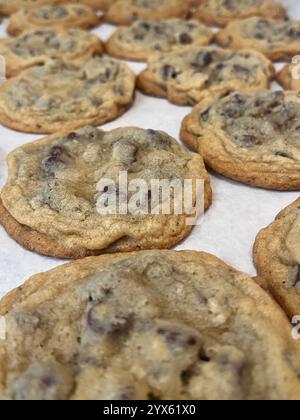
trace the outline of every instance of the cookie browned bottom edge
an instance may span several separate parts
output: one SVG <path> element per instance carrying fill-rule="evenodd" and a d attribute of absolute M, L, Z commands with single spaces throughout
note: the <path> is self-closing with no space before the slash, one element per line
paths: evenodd
<path fill-rule="evenodd" d="M 299 310 L 299 306 L 295 300 L 289 297 L 283 285 L 281 285 L 277 282 L 272 282 L 272 270 L 270 269 L 270 265 L 272 258 L 268 251 L 266 244 L 273 239 L 270 237 L 269 232 L 270 227 L 277 222 L 274 222 L 266 228 L 262 229 L 258 234 L 255 241 L 253 248 L 253 260 L 259 276 L 263 279 L 267 285 L 269 291 L 276 301 L 285 312 L 289 318 L 291 318 L 296 315 L 298 315 Z"/>
<path fill-rule="evenodd" d="M 137 80 L 137 88 L 147 95 L 163 98 L 167 98 L 168 96 L 166 90 L 164 89 L 158 85 L 152 82 L 150 77 L 148 77 L 149 73 L 146 69 L 138 75 Z"/>
<path fill-rule="evenodd" d="M 189 120 L 191 118 L 189 114 L 183 121 L 181 127 L 180 136 L 183 142 L 201 155 L 206 165 L 219 174 L 236 181 L 255 187 L 273 190 L 284 191 L 295 191 L 300 190 L 300 174 L 296 179 L 293 175 L 283 174 L 273 175 L 272 172 L 267 172 L 262 169 L 261 171 L 256 169 L 255 170 L 248 166 L 247 163 L 237 163 L 234 161 L 223 161 L 214 156 L 209 156 L 200 139 L 195 135 L 191 134 L 188 129 Z"/>
<path fill-rule="evenodd" d="M 62 129 L 66 131 L 70 130 L 74 130 L 86 125 L 100 126 L 108 122 L 116 119 L 123 114 L 133 105 L 134 97 L 126 106 L 122 106 L 114 105 L 115 109 L 111 109 L 111 116 L 103 116 L 102 118 L 96 117 L 83 120 L 76 120 L 61 122 L 50 123 L 48 124 L 46 123 L 42 125 L 38 123 L 34 124 L 29 124 L 22 121 L 17 121 L 9 117 L 0 109 L 0 124 L 17 131 L 28 133 L 39 134 L 53 134 L 58 132 L 62 130 Z"/>
<path fill-rule="evenodd" d="M 182 241 L 186 237 L 187 237 L 193 228 L 193 226 L 185 226 L 184 230 L 176 235 L 168 238 L 162 238 L 161 243 L 154 245 L 147 243 L 147 238 L 143 241 L 134 240 L 133 238 L 125 237 L 113 243 L 109 247 L 99 250 L 91 250 L 79 247 L 68 247 L 63 244 L 63 237 L 61 241 L 52 239 L 26 226 L 19 223 L 7 210 L 0 199 L 0 222 L 8 234 L 19 244 L 30 251 L 36 252 L 43 255 L 63 259 L 78 259 L 90 256 L 95 256 L 107 253 L 123 252 L 127 252 L 150 249 L 169 249 Z M 212 193 L 210 185 L 206 181 L 205 190 L 205 210 L 210 207 L 212 200 Z"/>
<path fill-rule="evenodd" d="M 145 54 L 141 53 L 128 52 L 124 51 L 120 48 L 119 49 L 117 45 L 114 41 L 114 37 L 112 36 L 104 45 L 105 50 L 108 55 L 121 59 L 133 61 L 138 61 L 143 62 L 147 61 L 148 56 L 147 51 Z"/>

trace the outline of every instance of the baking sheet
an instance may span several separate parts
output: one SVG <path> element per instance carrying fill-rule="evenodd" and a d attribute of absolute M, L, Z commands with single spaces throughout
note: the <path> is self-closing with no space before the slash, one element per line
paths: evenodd
<path fill-rule="evenodd" d="M 213 204 L 211 208 L 206 214 L 202 224 L 194 229 L 191 235 L 175 249 L 181 250 L 190 249 L 211 252 L 232 266 L 251 275 L 256 275 L 252 260 L 252 248 L 257 232 L 272 221 L 279 211 L 297 198 L 300 194 L 288 192 L 275 192 L 252 188 L 211 173 L 211 177 L 213 192 Z M 191 108 L 174 106 L 165 100 L 148 97 L 137 92 L 135 104 L 132 109 L 119 119 L 102 127 L 107 130 L 119 127 L 134 126 L 163 130 L 178 139 L 181 122 L 185 115 L 189 113 Z M 64 261 L 43 257 L 25 250 L 7 236 L 4 229 L 0 226 L 0 297 L 12 289 L 20 285 L 33 274 L 46 271 L 63 263 Z M 0 188 L 4 185 L 7 174 L 5 157 L 9 152 L 25 143 L 40 138 L 38 136 L 19 133 L 0 126 Z M 291 17 L 300 19 L 300 3 L 296 0 L 283 0 L 282 3 L 287 6 Z M 115 27 L 104 25 L 93 31 L 104 41 L 113 31 Z M 129 63 L 130 67 L 137 73 L 144 68 L 144 64 L 138 63 Z M 0 36 L 6 36 L 6 19 L 0 26 Z M 278 89 L 278 85 L 274 83 L 272 89 Z"/>

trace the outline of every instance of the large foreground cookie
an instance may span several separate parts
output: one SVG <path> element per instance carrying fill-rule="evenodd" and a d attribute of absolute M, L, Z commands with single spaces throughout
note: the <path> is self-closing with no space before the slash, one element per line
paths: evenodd
<path fill-rule="evenodd" d="M 206 100 L 200 103 L 183 122 L 181 135 L 184 141 L 194 149 L 201 153 L 205 161 L 212 169 L 225 176 L 254 186 L 279 190 L 300 190 L 300 98 L 297 92 L 284 93 L 266 91 L 251 95 L 239 93 L 233 93 L 218 101 Z"/>
<path fill-rule="evenodd" d="M 300 67 L 299 63 L 294 65 L 289 64 L 284 67 L 278 75 L 277 77 L 277 81 L 287 90 L 291 90 L 300 91 Z"/>
<path fill-rule="evenodd" d="M 47 61 L 43 66 L 36 66 L 26 70 L 17 76 L 7 81 L 0 86 L 0 123 L 14 129 L 26 132 L 41 133 L 54 133 L 60 130 L 67 130 L 80 127 L 85 124 L 99 125 L 116 118 L 127 110 L 133 102 L 135 83 L 135 77 L 131 70 L 124 64 L 108 58 L 94 57 L 81 64 L 74 64 L 56 59 Z"/>
<path fill-rule="evenodd" d="M 88 258 L 33 277 L 24 286 L 8 295 L 0 304 L 0 314 L 5 315 L 6 325 L 6 340 L 0 341 L 0 395 L 2 399 L 27 400 L 68 400 L 137 400 L 141 399 L 172 400 L 208 400 L 212 399 L 243 400 L 300 399 L 300 359 L 299 344 L 292 339 L 289 322 L 277 304 L 249 277 L 236 271 L 210 254 L 192 252 L 150 251 L 137 253 Z"/>
<path fill-rule="evenodd" d="M 59 4 L 65 2 L 65 0 L 12 0 L 0 0 L 0 15 L 10 15 L 18 11 L 23 8 L 34 8 L 47 4 Z"/>
<path fill-rule="evenodd" d="M 187 21 L 179 19 L 169 19 L 161 22 L 140 20 L 135 22 L 130 26 L 119 27 L 108 41 L 106 45 L 107 52 L 111 55 L 122 58 L 140 61 L 147 61 L 150 54 L 157 53 L 167 53 L 174 50 L 197 45 L 199 46 L 208 45 L 214 37 L 213 32 L 208 28 L 202 24 L 196 21 Z"/>
<path fill-rule="evenodd" d="M 99 187 L 99 181 L 105 179 L 113 180 L 117 187 L 118 200 L 130 203 L 134 192 L 129 192 L 126 200 L 118 178 L 124 171 L 128 171 L 128 181 L 143 180 L 148 184 L 146 194 L 143 198 L 147 205 L 155 199 L 151 194 L 151 182 L 157 180 L 205 180 L 205 209 L 211 204 L 211 191 L 208 177 L 202 159 L 199 155 L 185 151 L 177 142 L 166 134 L 161 132 L 136 128 L 118 129 L 106 133 L 89 126 L 72 133 L 57 134 L 39 141 L 25 145 L 11 153 L 8 158 L 9 170 L 9 178 L 1 194 L 3 205 L 0 212 L 0 219 L 9 234 L 28 249 L 47 255 L 62 258 L 78 258 L 110 251 L 126 251 L 155 248 L 167 248 L 173 246 L 186 236 L 192 228 L 187 222 L 187 212 L 175 215 L 173 207 L 169 214 L 138 213 L 125 210 L 124 214 L 116 210 L 110 214 L 105 215 L 97 210 L 98 198 L 105 192 L 110 193 L 105 186 Z M 192 198 L 195 205 L 195 195 Z"/>
<path fill-rule="evenodd" d="M 62 29 L 75 28 L 86 29 L 97 25 L 100 21 L 100 19 L 92 8 L 86 5 L 80 4 L 75 4 L 67 3 L 69 4 L 53 5 L 45 5 L 39 8 L 31 9 L 21 9 L 14 13 L 10 18 L 7 30 L 11 35 L 17 35 L 25 31 L 39 28 L 56 29 Z"/>
<path fill-rule="evenodd" d="M 275 76 L 275 70 L 271 62 L 262 55 L 252 50 L 246 50 L 235 52 L 211 46 L 199 48 L 194 47 L 177 52 L 150 57 L 147 69 L 141 73 L 138 79 L 138 85 L 141 90 L 148 94 L 161 97 L 166 97 L 172 102 L 179 105 L 194 105 L 207 96 L 217 97 L 233 90 L 253 91 L 268 88 L 270 80 Z"/>
<path fill-rule="evenodd" d="M 138 19 L 157 20 L 164 20 L 170 18 L 183 18 L 187 17 L 189 9 L 188 3 L 182 0 L 117 0 L 110 7 L 105 15 L 105 20 L 111 23 L 119 25 L 127 25 Z"/>
<path fill-rule="evenodd" d="M 236 21 L 231 23 L 223 30 L 216 35 L 217 40 L 222 46 L 238 50 L 244 48 L 252 48 L 264 54 L 269 58 L 273 60 L 287 60 L 295 55 L 299 54 L 300 48 L 300 21 L 286 20 L 282 21 L 278 20 L 266 19 L 256 17 L 244 20 Z"/>
<path fill-rule="evenodd" d="M 291 318 L 300 315 L 300 198 L 278 215 L 275 221 L 269 226 L 261 231 L 257 237 L 254 249 L 254 257 L 258 272 L 267 282 L 270 291 L 276 299 L 286 311 Z"/>
<path fill-rule="evenodd" d="M 25 33 L 17 37 L 0 39 L 0 55 L 5 58 L 6 68 L 6 76 L 11 77 L 16 75 L 25 69 L 35 65 L 44 63 L 51 57 L 59 57 L 65 60 L 75 62 L 81 62 L 88 59 L 92 56 L 97 54 L 101 54 L 103 50 L 102 44 L 98 37 L 88 32 L 77 29 L 62 30 L 42 29 L 37 29 Z"/>
<path fill-rule="evenodd" d="M 248 18 L 254 16 L 260 16 L 268 18 L 276 18 L 283 19 L 286 15 L 286 11 L 277 1 L 271 0 L 202 0 L 198 8 L 194 13 L 193 17 L 198 19 L 206 23 L 216 25 L 224 26 L 233 20 Z"/>

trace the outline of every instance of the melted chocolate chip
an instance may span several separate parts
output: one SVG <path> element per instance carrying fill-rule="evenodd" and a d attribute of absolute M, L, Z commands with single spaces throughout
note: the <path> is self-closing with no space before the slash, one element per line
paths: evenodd
<path fill-rule="evenodd" d="M 201 68 L 205 67 L 212 63 L 213 61 L 213 56 L 210 52 L 206 51 L 207 52 L 202 52 L 198 53 L 195 62 L 193 63 L 193 67 L 194 66 Z"/>
<path fill-rule="evenodd" d="M 253 147 L 253 146 L 261 144 L 260 140 L 254 135 L 252 134 L 244 134 L 240 135 L 234 136 L 237 143 L 243 147 Z"/>
<path fill-rule="evenodd" d="M 100 335 L 105 335 L 109 334 L 116 335 L 123 333 L 127 329 L 129 321 L 129 317 L 123 314 L 116 314 L 108 315 L 107 312 L 103 312 L 98 309 L 101 309 L 102 303 L 98 303 L 90 309 L 87 315 L 87 323 L 89 327 L 95 334 Z"/>
<path fill-rule="evenodd" d="M 202 121 L 207 122 L 209 120 L 210 112 L 211 108 L 207 108 L 207 109 L 203 111 L 200 115 L 200 116 L 202 120 Z"/>
<path fill-rule="evenodd" d="M 277 151 L 276 153 L 275 151 L 275 156 L 277 156 L 285 158 L 292 159 L 292 156 L 285 152 L 281 151 Z"/>
<path fill-rule="evenodd" d="M 74 132 L 72 132 L 68 134 L 67 139 L 69 140 L 73 140 L 78 138 L 78 134 Z"/>
<path fill-rule="evenodd" d="M 185 45 L 190 44 L 194 41 L 193 40 L 191 37 L 188 33 L 181 33 L 179 37 L 179 41 L 180 43 Z"/>
<path fill-rule="evenodd" d="M 162 71 L 162 76 L 164 80 L 166 80 L 170 78 L 175 78 L 177 75 L 178 74 L 176 70 L 173 66 L 167 64 L 163 66 Z"/>

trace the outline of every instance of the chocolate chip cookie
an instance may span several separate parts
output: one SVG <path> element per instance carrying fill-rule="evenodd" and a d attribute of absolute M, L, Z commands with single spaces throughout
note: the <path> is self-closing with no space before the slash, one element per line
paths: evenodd
<path fill-rule="evenodd" d="M 38 8 L 30 9 L 24 8 L 11 15 L 7 30 L 12 35 L 18 35 L 23 32 L 26 31 L 39 28 L 56 29 L 62 29 L 75 28 L 86 29 L 98 25 L 101 19 L 97 15 L 93 9 L 86 5 L 80 4 L 73 4 L 69 4 L 53 5 L 54 4 L 49 5 L 47 4 Z"/>
<path fill-rule="evenodd" d="M 74 132 L 57 134 L 33 143 L 25 145 L 11 153 L 8 158 L 9 178 L 1 194 L 2 205 L 0 212 L 0 220 L 10 235 L 26 248 L 43 254 L 60 258 L 76 258 L 108 252 L 171 247 L 185 237 L 193 227 L 188 224 L 186 206 L 182 207 L 182 213 L 174 212 L 174 205 L 168 212 L 156 213 L 156 209 L 162 209 L 160 202 L 153 204 L 156 199 L 153 193 L 152 182 L 179 180 L 201 180 L 205 181 L 204 200 L 204 207 L 208 208 L 211 202 L 211 191 L 208 177 L 202 159 L 199 155 L 185 151 L 176 141 L 163 132 L 135 128 L 119 129 L 107 133 L 88 126 Z M 132 208 L 132 201 L 137 197 L 133 193 L 131 184 L 139 180 L 145 184 L 147 190 L 140 200 L 141 211 Z M 109 196 L 119 204 L 113 211 L 105 212 L 99 210 L 100 199 L 106 207 Z M 127 198 L 119 178 L 128 172 L 128 191 Z M 194 192 L 191 197 L 192 202 L 196 204 Z M 102 180 L 110 180 L 109 184 L 102 184 Z M 112 180 L 116 185 L 110 188 Z M 168 200 L 173 202 L 169 193 Z"/>
<path fill-rule="evenodd" d="M 292 339 L 290 323 L 277 304 L 249 277 L 233 269 L 212 255 L 189 251 L 147 251 L 136 253 L 87 258 L 35 276 L 0 302 L 0 313 L 6 320 L 6 340 L 0 341 L 0 395 L 2 399 L 17 400 L 148 400 L 291 400 L 300 398 L 300 359 L 299 344 Z"/>
<path fill-rule="evenodd" d="M 213 32 L 208 28 L 202 24 L 196 21 L 187 21 L 179 19 L 169 19 L 161 22 L 141 20 L 135 22 L 130 26 L 119 27 L 108 41 L 106 45 L 107 52 L 111 55 L 121 58 L 139 61 L 147 61 L 150 54 L 157 53 L 167 53 L 176 50 L 197 45 L 200 46 L 207 45 L 213 40 L 214 36 Z"/>
<path fill-rule="evenodd" d="M 300 247 L 300 198 L 278 215 L 275 221 L 269 226 L 261 231 L 257 237 L 254 249 L 254 257 L 258 272 L 266 281 L 270 291 L 275 298 L 286 311 L 291 318 L 300 314 L 300 255 L 299 251 Z"/>
<path fill-rule="evenodd" d="M 219 32 L 216 36 L 217 41 L 223 46 L 236 50 L 243 48 L 252 48 L 264 54 L 269 58 L 273 60 L 288 60 L 295 55 L 299 54 L 300 48 L 300 21 L 286 20 L 277 20 L 254 17 L 245 20 L 235 21 L 231 23 L 223 30 Z"/>
<path fill-rule="evenodd" d="M 284 67 L 279 73 L 277 77 L 277 81 L 285 88 L 283 89 L 289 90 L 300 91 L 300 67 L 299 63 L 294 65 L 293 64 L 289 64 Z"/>
<path fill-rule="evenodd" d="M 144 92 L 151 95 L 168 98 L 172 102 L 179 105 L 194 105 L 207 96 L 218 97 L 236 89 L 248 92 L 268 88 L 270 81 L 275 76 L 275 70 L 271 62 L 261 54 L 251 50 L 246 50 L 235 52 L 211 46 L 212 47 L 194 47 L 173 53 L 151 56 L 146 70 L 142 72 L 138 78 L 138 86 Z"/>
<path fill-rule="evenodd" d="M 277 92 L 263 91 L 255 94 L 246 94 L 238 92 L 234 92 L 217 101 L 207 99 L 200 103 L 183 122 L 181 135 L 183 140 L 194 149 L 201 153 L 207 165 L 222 175 L 244 183 L 263 188 L 279 190 L 300 190 L 300 95 L 295 92 Z"/>
<path fill-rule="evenodd" d="M 149 20 L 164 20 L 170 18 L 186 18 L 189 11 L 189 4 L 181 0 L 117 0 L 110 7 L 105 15 L 105 19 L 107 22 L 119 25 L 128 25 L 138 19 Z"/>
<path fill-rule="evenodd" d="M 102 44 L 98 37 L 88 32 L 77 29 L 60 30 L 46 29 L 37 29 L 24 33 L 17 37 L 0 39 L 0 55 L 5 58 L 6 66 L 6 76 L 11 77 L 32 66 L 45 63 L 49 57 L 60 57 L 67 61 L 78 62 L 82 62 L 95 55 L 101 54 L 103 50 Z"/>
<path fill-rule="evenodd" d="M 92 57 L 83 63 L 77 64 L 56 59 L 49 60 L 43 65 L 33 67 L 24 71 L 17 76 L 10 79 L 0 86 L 0 123 L 11 128 L 24 132 L 41 133 L 54 133 L 61 130 L 67 130 L 77 128 L 85 124 L 99 125 L 116 118 L 125 112 L 133 104 L 135 84 L 135 77 L 132 71 L 124 64 L 105 57 Z"/>
<path fill-rule="evenodd" d="M 10 15 L 14 13 L 19 11 L 20 9 L 25 8 L 27 9 L 34 8 L 47 4 L 58 4 L 63 3 L 67 0 L 13 0 L 0 0 L 0 14 L 3 15 Z"/>
<path fill-rule="evenodd" d="M 276 0 L 202 0 L 199 6 L 192 16 L 206 23 L 214 25 L 224 26 L 234 20 L 248 18 L 254 16 L 258 16 L 277 19 L 282 19 L 287 15 L 285 10 Z"/>

